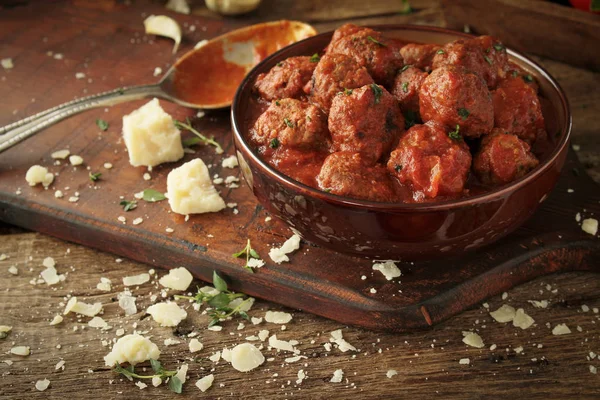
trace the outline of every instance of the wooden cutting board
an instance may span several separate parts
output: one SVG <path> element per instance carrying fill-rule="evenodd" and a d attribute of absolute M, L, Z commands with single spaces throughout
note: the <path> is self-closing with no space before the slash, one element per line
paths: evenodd
<path fill-rule="evenodd" d="M 557 187 L 538 212 L 521 229 L 495 245 L 459 257 L 420 263 L 399 263 L 404 276 L 389 282 L 378 272 L 372 272 L 372 261 L 335 253 L 304 242 L 300 251 L 291 256 L 291 262 L 280 265 L 270 262 L 267 255 L 270 245 L 280 245 L 292 233 L 279 221 L 265 221 L 266 214 L 242 181 L 238 189 L 219 187 L 226 202 L 237 203 L 238 215 L 231 208 L 219 213 L 193 216 L 188 219 L 170 212 L 167 202 L 151 203 L 139 201 L 136 210 L 125 213 L 119 203 L 122 199 L 133 200 L 133 194 L 148 188 L 165 191 L 167 173 L 180 163 L 158 166 L 152 171 L 150 180 L 143 179 L 146 169 L 130 167 L 121 137 L 121 117 L 144 103 L 136 102 L 79 115 L 52 127 L 0 155 L 0 220 L 163 268 L 184 266 L 200 279 L 210 281 L 213 271 L 218 271 L 236 290 L 343 322 L 368 328 L 401 331 L 428 327 L 509 288 L 538 276 L 558 271 L 599 269 L 600 241 L 582 232 L 574 217 L 579 212 L 583 217 L 600 215 L 600 191 L 571 154 Z M 122 86 L 154 82 L 154 67 L 165 69 L 173 60 L 170 41 L 143 36 L 141 25 L 143 17 L 119 3 L 101 2 L 118 20 L 97 22 L 99 10 L 81 8 L 64 24 L 68 9 L 56 11 L 50 7 L 41 24 L 21 31 L 23 19 L 29 18 L 27 8 L 12 10 L 10 19 L 4 18 L 0 26 L 0 36 L 3 41 L 2 57 L 12 55 L 16 67 L 0 76 L 0 121 L 2 125 L 73 98 Z M 203 133 L 214 136 L 225 148 L 225 156 L 233 154 L 228 110 L 208 113 L 193 123 Z M 197 27 L 186 35 L 185 51 L 192 47 L 196 40 L 214 36 L 239 24 L 182 16 L 178 20 Z M 58 175 L 50 190 L 28 186 L 24 179 L 27 169 L 36 163 L 45 166 Z M 231 256 L 243 248 L 248 238 L 268 264 L 253 275 L 242 268 L 243 262 Z M 199 157 L 212 166 L 211 173 L 224 177 L 231 175 L 240 176 L 239 170 L 223 169 L 212 148 L 198 147 L 196 154 L 187 154 L 183 162 Z M 55 165 L 49 154 L 64 147 L 84 158 L 84 166 L 74 167 L 65 162 Z M 177 119 L 193 116 L 195 112 L 163 102 L 163 107 Z M 97 117 L 108 121 L 109 129 L 103 133 L 94 125 Z M 88 177 L 90 172 L 102 172 L 101 180 L 93 184 Z M 60 200 L 53 195 L 57 188 L 65 194 Z M 68 201 L 77 191 L 79 199 L 75 204 Z M 132 221 L 139 217 L 144 218 L 141 224 L 133 226 Z M 86 73 L 85 79 L 75 79 L 76 72 Z M 119 215 L 126 217 L 125 225 L 118 220 Z M 104 163 L 112 163 L 112 169 L 104 169 Z"/>

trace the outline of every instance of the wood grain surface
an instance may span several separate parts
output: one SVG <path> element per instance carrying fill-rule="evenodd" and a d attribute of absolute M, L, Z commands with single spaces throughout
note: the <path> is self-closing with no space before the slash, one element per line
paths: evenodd
<path fill-rule="evenodd" d="M 25 359 L 5 354 L 0 360 L 13 360 L 13 366 L 0 363 L 0 398 L 20 399 L 25 398 L 173 398 L 166 388 L 140 390 L 131 383 L 117 378 L 103 366 L 102 357 L 109 351 L 100 341 L 113 339 L 115 329 L 122 326 L 130 334 L 134 322 L 150 333 L 163 350 L 163 364 L 172 367 L 192 357 L 182 336 L 189 329 L 198 331 L 205 347 L 190 365 L 190 383 L 186 384 L 182 398 L 431 398 L 480 398 L 506 396 L 513 398 L 597 398 L 600 390 L 597 375 L 590 374 L 589 365 L 600 366 L 596 360 L 588 361 L 589 351 L 598 352 L 598 316 L 593 309 L 600 306 L 600 280 L 596 274 L 580 273 L 554 275 L 527 283 L 510 292 L 506 301 L 497 296 L 487 301 L 493 310 L 505 302 L 524 309 L 536 319 L 536 326 L 525 331 L 493 322 L 483 307 L 476 307 L 426 332 L 390 335 L 351 328 L 298 311 L 284 332 L 276 325 L 249 326 L 237 332 L 238 321 L 227 322 L 222 333 L 204 330 L 208 317 L 189 311 L 190 316 L 180 329 L 159 328 L 141 313 L 125 318 L 115 302 L 116 293 L 123 291 L 120 278 L 146 271 L 150 267 L 127 261 L 116 263 L 116 257 L 4 225 L 0 239 L 0 252 L 11 256 L 0 264 L 0 324 L 14 325 L 14 333 L 0 343 L 1 353 L 16 345 L 31 345 L 33 354 Z M 0 96 L 0 125 L 41 110 L 46 106 L 70 99 L 75 92 L 81 95 L 111 89 L 115 79 L 126 84 L 148 83 L 155 65 L 165 68 L 172 60 L 168 41 L 144 37 L 140 27 L 142 13 L 165 13 L 158 3 L 137 2 L 131 6 L 104 1 L 93 3 L 79 2 L 19 7 L 0 13 L 0 58 L 12 56 L 17 67 L 0 75 L 0 87 L 12 96 Z M 540 60 L 566 89 L 573 110 L 575 143 L 582 145 L 578 155 L 593 176 L 598 177 L 598 135 L 598 75 L 557 62 Z M 286 356 L 265 350 L 265 355 L 276 359 L 254 372 L 241 374 L 223 362 L 215 366 L 206 358 L 216 351 L 236 343 L 260 329 L 268 329 L 285 340 L 296 339 L 307 359 L 289 366 L 282 361 Z M 87 320 L 67 317 L 62 326 L 48 327 L 47 322 L 63 308 L 60 304 L 68 294 L 105 303 L 104 317 L 114 329 L 104 333 L 85 327 Z M 132 104 L 95 115 L 91 112 L 53 127 L 66 138 L 71 131 L 94 131 L 93 121 L 100 116 L 116 127 L 122 115 L 140 105 Z M 439 7 L 435 4 L 410 16 L 385 15 L 374 16 L 361 12 L 347 11 L 358 23 L 393 22 L 442 23 Z M 70 271 L 66 282 L 55 289 L 28 284 L 41 271 L 41 260 L 48 255 L 57 259 L 59 272 Z M 343 328 L 345 338 L 362 351 L 354 355 L 336 350 L 328 352 L 322 347 L 332 330 Z M 188 47 L 200 39 L 220 33 L 220 17 L 199 22 L 195 32 L 186 32 Z M 478 329 L 487 346 L 481 350 L 467 347 L 461 342 L 463 330 Z M 155 285 L 148 284 L 134 290 L 141 311 L 150 303 L 151 292 L 158 293 Z M 214 367 L 215 385 L 204 395 L 192 384 Z M 65 171 L 65 179 L 81 185 L 81 194 L 88 190 L 85 171 Z M 118 130 L 110 129 L 97 146 L 119 149 Z M 94 289 L 101 275 L 113 279 L 114 291 L 106 295 Z M 147 187 L 140 175 L 115 169 L 115 175 L 142 187 Z M 259 301 L 249 314 L 261 317 L 266 309 L 280 309 L 275 304 Z M 567 323 L 573 334 L 553 337 L 550 329 L 559 323 Z M 27 23 L 41 13 L 53 29 L 47 30 Z M 328 383 L 335 369 L 342 368 L 348 381 L 338 384 Z M 42 394 L 34 389 L 35 380 L 49 378 L 52 386 Z M 21 154 L 23 166 L 39 161 L 35 154 L 25 148 Z M 151 65 L 138 58 L 146 51 L 143 47 L 152 45 L 153 61 Z M 527 300 L 550 300 L 549 309 L 535 309 Z M 163 339 L 178 337 L 184 343 L 168 348 L 162 345 Z M 108 34 L 119 45 L 96 48 Z M 333 17 L 316 27 L 334 27 L 343 22 Z M 65 371 L 54 372 L 54 366 L 61 357 L 67 362 Z M 19 55 L 29 67 L 35 67 L 34 80 L 28 68 L 18 69 Z M 300 368 L 309 376 L 301 385 L 295 383 Z M 19 267 L 18 277 L 2 272 L 12 265 Z M 63 61 L 46 55 L 47 50 L 64 54 Z M 185 117 L 185 109 L 167 108 L 178 117 Z M 73 75 L 81 69 L 87 76 L 85 81 L 76 80 Z M 182 23 L 195 21 L 197 17 L 175 16 Z M 468 357 L 472 361 L 470 366 L 458 365 L 458 359 Z M 396 369 L 399 374 L 389 379 L 384 375 L 388 369 Z M 248 21 L 239 17 L 231 23 L 243 25 Z M 85 149 L 90 143 L 68 143 Z M 523 345 L 524 351 L 517 355 L 514 349 Z M 492 343 L 498 345 L 495 351 L 487 350 Z M 51 34 L 60 26 L 61 36 Z M 591 308 L 587 313 L 582 310 L 583 303 Z M 115 163 L 124 157 L 115 153 Z M 111 18 L 98 18 L 108 12 Z"/>

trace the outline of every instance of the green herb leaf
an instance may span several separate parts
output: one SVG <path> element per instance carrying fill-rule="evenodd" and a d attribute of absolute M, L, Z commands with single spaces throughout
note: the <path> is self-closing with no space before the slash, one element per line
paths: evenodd
<path fill-rule="evenodd" d="M 280 104 L 279 100 L 275 100 L 275 102 L 276 106 L 280 106 Z"/>
<path fill-rule="evenodd" d="M 413 111 L 409 110 L 405 110 L 403 113 L 405 120 L 405 129 L 407 130 L 409 129 L 417 123 L 417 118 L 418 120 L 417 114 Z"/>
<path fill-rule="evenodd" d="M 408 65 L 404 65 L 400 70 L 400 72 L 404 72 L 405 71 L 409 68 L 413 66 L 410 64 L 406 64 Z"/>
<path fill-rule="evenodd" d="M 487 56 L 484 55 L 484 58 L 487 63 L 491 65 L 493 65 L 493 63 L 491 59 Z"/>
<path fill-rule="evenodd" d="M 208 325 L 208 329 L 209 328 L 213 326 L 218 325 L 220 324 L 220 320 L 217 318 L 212 318 Z"/>
<path fill-rule="evenodd" d="M 498 44 L 494 44 L 493 46 L 496 51 L 505 51 L 506 49 L 504 45 L 500 43 L 496 43 Z"/>
<path fill-rule="evenodd" d="M 213 274 L 213 284 L 216 289 L 222 292 L 227 291 L 227 284 L 225 280 L 218 275 L 216 271 L 214 271 Z"/>
<path fill-rule="evenodd" d="M 311 56 L 310 61 L 312 63 L 318 63 L 320 61 L 320 57 L 318 53 L 315 53 Z"/>
<path fill-rule="evenodd" d="M 201 142 L 203 141 L 199 138 L 194 136 L 194 137 L 189 138 L 182 141 L 183 148 L 184 147 L 188 147 L 186 148 L 192 147 L 192 146 Z"/>
<path fill-rule="evenodd" d="M 398 172 L 402 170 L 403 168 L 403 166 L 399 164 L 396 164 L 394 167 L 395 171 Z"/>
<path fill-rule="evenodd" d="M 284 118 L 284 122 L 288 127 L 293 128 L 295 127 L 294 123 L 287 118 Z"/>
<path fill-rule="evenodd" d="M 249 254 L 252 258 L 259 259 L 260 257 L 259 255 L 254 249 L 250 248 L 249 250 Z"/>
<path fill-rule="evenodd" d="M 145 189 L 143 192 L 143 200 L 147 201 L 148 202 L 156 202 L 161 201 L 166 199 L 165 195 L 162 193 L 156 190 L 152 189 Z"/>
<path fill-rule="evenodd" d="M 182 387 L 183 385 L 180 379 L 176 376 L 172 376 L 169 381 L 168 384 L 169 389 L 173 392 L 179 394 L 183 393 L 182 392 Z"/>
<path fill-rule="evenodd" d="M 247 320 L 250 320 L 250 318 L 248 314 L 244 311 L 240 311 L 239 310 L 238 315 Z"/>
<path fill-rule="evenodd" d="M 164 370 L 160 361 L 154 359 L 150 359 L 150 363 L 153 370 L 156 374 L 162 374 L 162 373 Z"/>
<path fill-rule="evenodd" d="M 462 137 L 459 132 L 460 128 L 461 127 L 457 124 L 455 130 L 448 133 L 448 136 L 453 140 L 454 140 L 458 141 L 462 139 Z"/>
<path fill-rule="evenodd" d="M 209 138 L 205 136 L 192 127 L 188 120 L 184 123 L 173 119 L 174 124 L 178 129 L 187 130 L 191 132 L 198 137 L 200 141 L 207 145 L 211 145 L 215 147 L 215 151 L 217 154 L 221 154 L 224 152 L 220 144 L 213 139 L 214 138 Z"/>
<path fill-rule="evenodd" d="M 134 199 L 133 201 L 122 200 L 119 204 L 122 206 L 124 211 L 127 212 L 136 208 L 137 207 L 137 203 Z"/>
<path fill-rule="evenodd" d="M 402 0 L 402 7 L 399 13 L 399 14 L 404 15 L 405 15 L 409 14 L 413 12 L 413 10 L 409 2 L 409 0 Z"/>
<path fill-rule="evenodd" d="M 530 83 L 534 81 L 533 77 L 531 76 L 533 75 L 528 74 L 523 76 L 523 80 L 528 83 Z"/>
<path fill-rule="evenodd" d="M 275 149 L 279 147 L 280 143 L 278 139 L 279 138 L 273 138 L 269 143 L 269 147 L 273 149 Z"/>
<path fill-rule="evenodd" d="M 383 43 L 382 43 L 376 39 L 371 36 L 367 36 L 367 40 L 368 40 L 378 45 L 383 47 L 387 47 L 387 45 Z"/>
<path fill-rule="evenodd" d="M 99 172 L 95 173 L 90 172 L 89 175 L 89 179 L 94 182 L 95 182 L 99 180 L 102 174 L 102 173 Z"/>
<path fill-rule="evenodd" d="M 211 299 L 208 302 L 209 305 L 214 308 L 222 308 L 227 306 L 230 302 L 230 298 L 228 294 L 223 292 L 215 296 Z"/>
<path fill-rule="evenodd" d="M 445 54 L 445 51 L 442 49 L 440 49 L 436 51 L 436 54 Z"/>
<path fill-rule="evenodd" d="M 600 0 L 591 0 L 590 5 L 590 11 L 600 11 Z"/>
<path fill-rule="evenodd" d="M 512 71 L 511 73 L 512 77 L 516 77 L 515 78 L 519 76 L 519 73 L 516 71 Z"/>
<path fill-rule="evenodd" d="M 373 83 L 373 84 L 370 85 L 371 89 L 373 92 L 375 99 L 375 104 L 379 104 L 381 97 L 383 94 L 383 89 L 379 86 L 378 85 Z"/>
<path fill-rule="evenodd" d="M 408 91 L 408 84 L 410 83 L 406 82 L 403 82 L 402 87 L 402 91 L 405 93 L 409 92 Z"/>
<path fill-rule="evenodd" d="M 344 94 L 348 95 L 352 95 L 353 91 L 352 89 L 346 89 L 345 87 L 344 92 Z"/>
<path fill-rule="evenodd" d="M 465 120 L 469 117 L 470 113 L 466 108 L 459 108 L 458 111 L 458 115 L 462 118 L 460 119 Z"/>
<path fill-rule="evenodd" d="M 327 188 L 323 190 L 325 191 L 323 192 L 329 193 L 333 190 L 331 188 Z"/>
<path fill-rule="evenodd" d="M 96 124 L 102 131 L 106 131 L 108 129 L 109 125 L 105 120 L 101 119 L 96 119 Z"/>
<path fill-rule="evenodd" d="M 279 62 L 275 65 L 278 67 L 282 67 L 283 66 L 283 62 Z"/>

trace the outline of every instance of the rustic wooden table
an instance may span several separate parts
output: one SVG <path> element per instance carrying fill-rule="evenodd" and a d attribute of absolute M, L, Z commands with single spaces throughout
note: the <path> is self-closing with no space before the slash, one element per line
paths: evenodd
<path fill-rule="evenodd" d="M 157 327 L 143 312 L 159 289 L 155 283 L 143 285 L 133 290 L 138 299 L 138 314 L 126 317 L 116 303 L 116 294 L 123 290 L 121 278 L 149 271 L 149 267 L 125 260 L 117 262 L 114 256 L 0 223 L 0 253 L 9 256 L 0 263 L 0 325 L 13 325 L 13 332 L 0 342 L 0 398 L 12 399 L 35 398 L 63 399 L 68 398 L 174 398 L 166 387 L 141 389 L 104 367 L 103 356 L 109 352 L 102 342 L 114 339 L 116 329 L 147 331 L 163 351 L 161 361 L 170 368 L 185 362 L 189 364 L 188 380 L 180 398 L 328 398 L 491 398 L 599 398 L 600 376 L 590 372 L 600 365 L 595 354 L 600 352 L 600 276 L 589 273 L 572 273 L 543 277 L 486 302 L 492 310 L 505 303 L 525 309 L 537 323 L 527 331 L 493 321 L 483 304 L 427 331 L 393 335 L 352 328 L 295 310 L 286 310 L 295 316 L 283 331 L 279 325 L 264 323 L 238 330 L 238 321 L 225 322 L 221 333 L 204 329 L 209 318 L 190 309 L 188 319 L 177 329 Z M 141 14 L 166 13 L 158 2 L 128 1 L 124 13 L 122 2 L 106 0 L 94 2 L 58 2 L 52 5 L 23 1 L 0 12 L 0 59 L 36 49 L 41 60 L 50 44 L 57 48 L 68 44 L 69 39 L 37 30 L 41 17 L 61 31 L 61 24 L 75 24 L 85 21 L 88 25 L 70 31 L 73 35 L 90 34 L 101 24 L 113 24 L 125 41 L 142 39 Z M 350 19 L 357 23 L 416 23 L 444 26 L 443 9 L 437 1 L 413 1 L 414 12 L 408 15 L 397 14 L 400 1 L 302 1 L 265 1 L 256 13 L 228 21 L 229 27 L 284 17 L 310 21 L 321 31 L 332 29 Z M 600 125 L 600 74 L 559 62 L 539 59 L 565 89 L 572 107 L 574 123 L 574 142 L 580 146 L 578 154 L 593 179 L 600 181 L 600 142 L 596 131 Z M 260 328 L 276 332 L 280 339 L 299 341 L 298 347 L 307 358 L 295 363 L 284 363 L 285 356 L 265 349 L 265 356 L 274 360 L 249 373 L 236 372 L 227 362 L 213 363 L 207 358 L 215 352 L 239 343 L 241 338 L 255 334 Z M 0 69 L 0 86 L 10 85 L 16 96 L 0 99 L 0 123 L 6 123 L 40 110 L 34 99 L 48 97 L 62 101 L 60 95 L 43 91 L 49 77 L 41 69 L 38 77 L 18 80 Z M 49 327 L 48 322 L 63 309 L 67 295 L 104 303 L 104 318 L 113 328 L 105 332 L 87 326 L 87 320 L 67 316 L 62 324 Z M 66 282 L 51 288 L 29 282 L 38 275 L 43 258 L 50 256 L 68 271 Z M 193 22 L 197 29 L 184 31 L 189 43 L 205 38 L 202 20 L 218 25 L 220 18 L 204 9 L 198 0 L 192 17 L 169 14 Z M 342 329 L 346 340 L 358 348 L 358 352 L 327 351 L 323 345 L 335 329 Z M 477 330 L 486 344 L 480 350 L 462 344 L 462 331 Z M 198 332 L 205 349 L 193 355 L 188 351 L 186 333 Z M 203 394 L 193 385 L 197 379 L 209 373 L 216 375 L 213 387 Z M 274 304 L 258 300 L 249 314 L 261 318 L 267 310 L 283 309 Z M 95 289 L 101 275 L 114 283 L 111 293 L 102 293 Z M 17 345 L 31 346 L 31 356 L 23 357 L 9 354 L 10 348 Z M 552 327 L 565 322 L 573 333 L 561 336 L 552 335 Z M 51 386 L 43 393 L 35 390 L 35 381 L 48 378 Z M 342 383 L 328 382 L 337 368 L 345 371 Z M 108 89 L 100 81 L 87 84 L 90 93 Z M 71 63 L 86 63 L 85 55 L 70 52 Z M 535 308 L 527 300 L 549 300 L 548 308 Z M 135 81 L 135 73 L 122 64 L 124 77 Z M 182 343 L 167 347 L 162 342 L 170 337 Z M 306 379 L 296 384 L 299 370 L 305 371 Z M 9 266 L 17 266 L 18 276 L 8 273 Z M 29 48 L 24 47 L 21 37 L 30 37 Z M 399 373 L 388 379 L 386 371 L 394 369 Z M 59 361 L 64 359 L 64 369 L 54 370 Z M 464 358 L 471 360 L 469 365 L 458 364 Z M 92 68 L 110 67 L 99 62 Z M 580 51 L 574 43 L 572 52 Z"/>

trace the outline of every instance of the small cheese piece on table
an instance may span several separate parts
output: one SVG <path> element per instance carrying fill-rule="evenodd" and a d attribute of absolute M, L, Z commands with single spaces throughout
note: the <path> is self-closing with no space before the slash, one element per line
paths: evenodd
<path fill-rule="evenodd" d="M 175 303 L 171 302 L 165 303 L 158 303 L 151 306 L 147 308 L 147 313 L 151 315 L 153 319 L 157 322 L 162 326 L 168 327 L 172 327 L 176 326 L 183 320 L 187 317 L 187 312 L 181 308 Z"/>
<path fill-rule="evenodd" d="M 157 360 L 160 356 L 160 351 L 157 346 L 148 339 L 138 334 L 131 334 L 122 337 L 116 342 L 111 351 L 104 359 L 107 366 L 111 367 L 116 364 L 120 364 L 126 362 L 133 365 L 152 359 Z"/>
<path fill-rule="evenodd" d="M 211 374 L 200 379 L 196 382 L 196 386 L 203 392 L 204 392 L 209 389 L 212 385 L 214 381 L 214 376 L 215 375 Z"/>
<path fill-rule="evenodd" d="M 173 212 L 185 215 L 219 211 L 225 208 L 226 204 L 214 187 L 209 175 L 209 171 L 204 162 L 200 159 L 196 159 L 183 164 L 181 167 L 173 169 L 169 174 L 167 178 L 168 201 Z"/>
<path fill-rule="evenodd" d="M 241 372 L 246 372 L 254 369 L 264 363 L 265 359 L 260 350 L 250 343 L 243 343 L 236 346 L 231 350 L 231 361 L 233 368 Z"/>
<path fill-rule="evenodd" d="M 183 291 L 187 290 L 193 279 L 193 277 L 187 269 L 183 267 L 171 269 L 167 275 L 160 278 L 159 283 L 163 286 L 175 290 Z"/>
<path fill-rule="evenodd" d="M 151 167 L 167 162 L 172 162 L 180 160 L 184 154 L 179 130 L 175 125 L 171 116 L 161 108 L 159 101 L 155 98 L 140 108 L 123 117 L 123 136 L 129 155 L 130 165 L 135 166 L 146 166 Z"/>
<path fill-rule="evenodd" d="M 37 165 L 32 165 L 28 170 L 25 178 L 30 186 L 34 186 L 40 183 L 46 188 L 52 183 L 54 179 L 54 175 L 48 172 L 47 168 Z"/>

